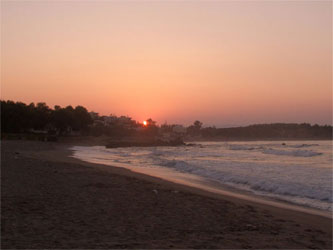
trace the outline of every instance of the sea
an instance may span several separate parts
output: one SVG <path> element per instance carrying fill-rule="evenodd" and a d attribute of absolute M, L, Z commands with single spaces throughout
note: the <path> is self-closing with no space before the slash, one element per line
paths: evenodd
<path fill-rule="evenodd" d="M 84 161 L 125 168 L 171 181 L 201 188 L 214 186 L 215 188 L 272 199 L 305 207 L 328 211 L 332 211 L 332 141 L 252 141 L 248 142 L 196 142 L 191 146 L 165 147 L 139 147 L 117 148 L 107 148 L 103 146 L 76 146 L 72 147 L 74 157 Z"/>

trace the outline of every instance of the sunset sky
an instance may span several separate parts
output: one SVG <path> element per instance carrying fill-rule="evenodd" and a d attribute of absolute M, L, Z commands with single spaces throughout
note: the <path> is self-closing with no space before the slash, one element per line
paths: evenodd
<path fill-rule="evenodd" d="M 84 105 L 88 110 L 104 114 L 127 115 L 141 121 L 150 117 L 160 123 L 179 123 L 188 125 L 197 119 L 208 125 L 223 126 L 278 122 L 303 122 L 323 124 L 332 124 L 332 1 L 326 1 L 124 1 L 1 1 L 1 99 L 26 102 L 45 102 L 50 106 Z"/>

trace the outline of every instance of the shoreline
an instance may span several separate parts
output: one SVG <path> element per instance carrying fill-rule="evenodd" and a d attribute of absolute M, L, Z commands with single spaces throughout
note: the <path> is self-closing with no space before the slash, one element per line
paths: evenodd
<path fill-rule="evenodd" d="M 199 176 L 188 173 L 176 173 L 181 176 L 180 178 L 174 177 L 175 173 L 169 170 L 156 170 L 141 168 L 140 169 L 133 167 L 110 165 L 102 163 L 96 163 L 83 160 L 73 155 L 75 150 L 73 150 L 71 146 L 67 149 L 72 153 L 68 153 L 68 157 L 73 158 L 80 163 L 89 164 L 96 167 L 97 166 L 105 168 L 119 168 L 128 170 L 134 174 L 143 175 L 152 178 L 150 181 L 161 181 L 161 180 L 175 184 L 186 186 L 187 189 L 191 189 L 199 190 L 221 196 L 221 198 L 230 197 L 230 199 L 237 199 L 250 202 L 256 204 L 266 205 L 278 208 L 286 209 L 304 213 L 326 217 L 332 219 L 333 216 L 332 211 L 318 208 L 295 203 L 272 196 L 259 195 L 251 192 L 226 185 L 213 180 L 209 180 Z"/>
<path fill-rule="evenodd" d="M 310 247 L 321 248 L 329 248 L 332 244 L 332 219 L 319 215 L 311 214 L 286 208 L 277 207 L 231 196 L 213 193 L 208 191 L 171 182 L 155 177 L 134 172 L 124 168 L 110 166 L 85 162 L 71 157 L 71 151 L 68 144 L 32 142 L 2 142 L 1 149 L 5 156 L 5 164 L 13 161 L 15 166 L 15 157 L 46 165 L 55 165 L 51 172 L 56 171 L 57 176 L 65 165 L 63 178 L 70 178 L 66 175 L 73 172 L 74 176 L 80 176 L 90 182 L 93 177 L 101 196 L 110 198 L 110 194 L 104 192 L 103 186 L 112 184 L 110 180 L 118 180 L 129 179 L 141 192 L 136 194 L 144 197 L 151 196 L 160 203 L 161 211 L 152 207 L 143 205 L 151 214 L 162 213 L 158 220 L 163 226 L 171 220 L 172 228 L 180 228 L 179 221 L 174 219 L 180 213 L 188 212 L 184 218 L 192 213 L 196 214 L 198 210 L 211 209 L 202 219 L 198 219 L 203 223 L 208 220 L 212 225 L 216 219 L 211 218 L 211 214 L 222 216 L 224 214 L 213 212 L 227 206 L 233 206 L 235 211 L 230 210 L 228 215 L 224 220 L 235 220 L 218 229 L 220 225 L 215 225 L 214 233 L 215 237 L 220 229 L 226 233 L 230 238 L 216 239 L 209 243 L 205 243 L 201 248 L 246 248 L 246 246 L 262 248 L 306 248 Z M 172 246 L 179 248 L 196 248 L 195 232 L 191 231 L 193 238 L 189 241 L 182 239 L 181 242 L 172 241 Z M 126 190 L 120 185 L 115 185 L 114 189 L 125 193 L 134 200 L 136 196 L 132 196 L 135 191 L 128 186 Z M 155 248 L 161 248 L 166 243 L 171 243 L 170 239 L 164 239 L 162 235 L 158 235 L 160 242 L 149 246 Z M 10 246 L 15 243 L 7 239 L 10 238 L 5 228 L 5 241 L 2 239 L 2 246 Z M 132 245 L 127 245 L 128 248 L 135 248 L 148 247 L 147 242 L 135 246 L 133 239 Z M 149 204 L 152 200 L 145 198 L 137 200 L 136 207 L 142 202 Z M 175 213 L 169 203 L 174 203 L 175 201 L 180 210 Z M 128 218 L 136 218 L 135 227 L 144 222 L 138 219 L 132 213 Z M 75 245 L 75 247 L 81 248 L 85 247 L 94 248 L 90 243 Z M 2 192 L 10 192 L 7 180 L 2 188 Z M 91 200 L 90 193 L 85 193 L 82 199 Z M 2 165 L 2 171 L 6 177 L 11 170 L 4 170 Z M 260 236 L 261 242 L 256 242 L 254 234 Z M 247 229 L 234 229 L 244 224 Z M 2 202 L 9 193 L 2 193 Z M 106 248 L 115 247 L 111 244 L 105 244 Z M 206 227 L 202 227 L 199 232 L 204 233 Z M 9 210 L 4 208 L 5 218 Z M 277 237 L 279 241 L 272 241 L 272 237 Z M 51 246 L 63 246 L 59 242 Z M 105 215 L 99 214 L 98 221 Z M 51 247 L 45 243 L 41 247 Z M 235 237 L 242 238 L 238 243 Z M 286 235 L 295 235 L 289 239 Z M 170 210 L 164 210 L 165 205 Z M 14 159 L 8 158 L 7 153 Z M 179 199 L 175 196 L 182 195 Z M 121 200 L 117 201 L 121 203 L 125 201 Z M 189 202 L 192 206 L 186 206 Z M 261 232 L 261 228 L 267 228 Z M 67 182 L 62 185 L 69 185 Z M 44 185 L 49 185 L 47 181 Z M 115 215 L 118 210 L 114 210 Z M 119 224 L 120 229 L 123 224 Z M 32 193 L 37 192 L 33 189 Z"/>
<path fill-rule="evenodd" d="M 70 146 L 67 150 L 69 151 L 67 157 L 77 160 L 79 164 L 91 164 L 91 167 L 97 167 L 105 169 L 107 172 L 107 168 L 118 168 L 129 171 L 134 175 L 138 174 L 137 179 L 141 175 L 147 176 L 144 178 L 154 182 L 159 182 L 163 181 L 168 182 L 173 185 L 180 185 L 185 187 L 189 190 L 193 189 L 192 193 L 198 193 L 198 189 L 204 195 L 213 194 L 219 196 L 220 199 L 226 199 L 226 197 L 233 199 L 237 199 L 255 204 L 265 205 L 304 213 L 321 216 L 332 219 L 332 211 L 325 210 L 308 206 L 303 206 L 299 204 L 286 201 L 287 200 L 278 199 L 274 197 L 258 195 L 247 191 L 224 185 L 215 181 L 205 179 L 196 175 L 179 173 L 177 173 L 185 177 L 178 179 L 171 178 L 167 173 L 163 175 L 163 171 L 157 171 L 157 174 L 149 173 L 150 169 L 138 171 L 138 169 L 112 165 L 108 165 L 100 163 L 95 163 L 83 160 L 73 156 L 73 151 Z M 183 180 L 187 178 L 192 181 Z"/>
<path fill-rule="evenodd" d="M 279 201 L 273 198 L 273 199 L 266 198 L 258 195 L 244 194 L 235 189 L 235 192 L 223 189 L 223 185 L 221 183 L 222 189 L 215 188 L 212 186 L 211 188 L 203 186 L 200 187 L 196 186 L 192 186 L 184 183 L 180 183 L 165 179 L 160 177 L 147 174 L 148 173 L 139 172 L 124 167 L 108 165 L 84 161 L 77 158 L 73 157 L 73 150 L 69 148 L 72 146 L 66 146 L 59 151 L 64 155 L 59 155 L 59 158 L 66 157 L 68 162 L 76 162 L 82 165 L 93 167 L 112 173 L 123 174 L 126 176 L 142 179 L 147 181 L 165 185 L 171 188 L 175 188 L 196 194 L 219 199 L 242 203 L 261 207 L 276 210 L 282 209 L 287 211 L 322 217 L 333 220 L 333 212 L 317 209 L 283 201 Z"/>

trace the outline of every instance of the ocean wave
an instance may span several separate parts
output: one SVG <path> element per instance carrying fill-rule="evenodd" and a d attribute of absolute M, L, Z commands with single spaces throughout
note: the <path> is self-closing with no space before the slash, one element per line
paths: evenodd
<path fill-rule="evenodd" d="M 185 161 L 179 160 L 172 160 L 162 159 L 158 159 L 156 163 L 161 166 L 177 169 L 175 170 L 186 173 L 191 173 L 194 171 L 199 169 L 199 168 L 190 164 Z"/>
<path fill-rule="evenodd" d="M 312 199 L 329 202 L 332 202 L 332 191 L 327 190 L 325 193 L 324 191 L 319 189 L 315 189 L 311 187 L 304 187 L 304 185 L 297 183 L 292 182 L 286 183 L 276 183 L 269 181 L 260 180 L 260 181 L 251 185 L 251 189 L 257 191 L 258 191 L 275 194 L 283 196 L 289 196 L 303 198 Z"/>
<path fill-rule="evenodd" d="M 287 156 L 304 157 L 311 157 L 320 155 L 323 153 L 316 152 L 309 150 L 294 150 L 290 151 L 286 150 L 266 149 L 262 151 L 265 154 L 280 155 Z"/>
<path fill-rule="evenodd" d="M 287 198 L 287 200 L 297 199 L 306 204 L 314 206 L 308 202 L 315 201 L 332 202 L 332 190 L 328 187 L 323 190 L 320 186 L 315 187 L 311 185 L 304 185 L 304 183 L 297 182 L 293 179 L 281 180 L 283 179 L 277 180 L 272 174 L 271 178 L 262 179 L 262 176 L 251 175 L 238 173 L 231 173 L 228 171 L 224 171 L 223 168 L 219 169 L 208 169 L 199 165 L 180 160 L 174 160 L 160 159 L 159 165 L 165 167 L 172 168 L 180 172 L 194 174 L 199 176 L 217 181 L 223 184 L 231 185 L 233 187 L 267 195 L 271 195 L 282 198 Z M 243 165 L 243 169 L 248 168 L 248 170 L 259 167 L 251 165 L 245 165 L 241 163 L 233 166 Z M 274 171 L 282 166 L 271 165 L 266 167 L 270 168 L 270 171 Z M 307 201 L 302 201 L 302 199 L 310 199 Z M 307 177 L 302 175 L 301 179 Z M 300 175 L 302 170 L 300 169 Z"/>
<path fill-rule="evenodd" d="M 250 145 L 241 145 L 235 144 L 233 145 L 229 145 L 228 148 L 229 150 L 242 151 L 256 151 L 261 152 L 265 154 L 279 155 L 284 156 L 306 157 L 311 157 L 315 156 L 322 155 L 322 153 L 313 151 L 311 150 L 303 150 L 297 148 L 302 148 L 316 146 L 319 144 L 304 144 L 290 145 L 286 145 L 282 144 L 284 149 L 280 149 L 281 145 L 266 145 L 262 146 Z M 292 148 L 298 149 L 296 150 L 292 150 Z M 272 146 L 268 148 L 267 147 L 267 146 Z"/>
<path fill-rule="evenodd" d="M 255 150 L 262 149 L 262 147 L 260 146 L 254 146 L 238 145 L 229 145 L 229 149 L 232 150 Z"/>
<path fill-rule="evenodd" d="M 310 147 L 319 146 L 319 144 L 302 144 L 290 145 L 286 144 L 282 146 L 293 148 L 299 148 Z"/>

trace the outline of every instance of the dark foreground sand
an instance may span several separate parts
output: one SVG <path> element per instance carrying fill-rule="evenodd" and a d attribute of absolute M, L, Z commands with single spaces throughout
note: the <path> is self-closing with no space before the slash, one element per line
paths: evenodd
<path fill-rule="evenodd" d="M 69 152 L 64 145 L 39 142 L 3 141 L 1 147 L 1 249 L 22 248 L 28 249 L 37 248 L 81 248 L 102 248 L 106 249 L 123 248 L 274 248 L 291 249 L 317 248 L 332 249 L 332 219 L 249 202 L 230 197 L 225 197 L 171 183 L 154 178 L 134 173 L 124 169 L 84 163 L 68 157 Z"/>

